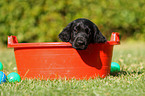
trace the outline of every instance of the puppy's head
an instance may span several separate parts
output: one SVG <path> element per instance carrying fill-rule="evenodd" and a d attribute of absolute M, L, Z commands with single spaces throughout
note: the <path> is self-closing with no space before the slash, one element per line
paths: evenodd
<path fill-rule="evenodd" d="M 70 42 L 72 45 L 72 47 L 78 50 L 82 50 L 86 49 L 89 44 L 92 43 L 101 43 L 106 42 L 106 39 L 105 38 L 98 29 L 96 25 L 87 19 L 78 19 L 76 20 L 75 20 L 69 24 L 67 25 L 59 35 L 59 37 L 62 41 L 66 42 Z"/>

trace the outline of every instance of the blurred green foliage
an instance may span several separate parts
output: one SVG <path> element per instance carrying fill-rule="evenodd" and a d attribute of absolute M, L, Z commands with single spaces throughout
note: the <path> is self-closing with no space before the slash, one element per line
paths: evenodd
<path fill-rule="evenodd" d="M 145 40 L 145 0 L 0 0 L 0 42 L 4 44 L 6 44 L 8 35 L 13 35 L 17 36 L 19 42 L 52 42 L 59 41 L 58 36 L 57 36 L 66 25 L 70 22 L 78 18 L 85 18 L 89 19 L 95 23 L 99 28 L 104 35 L 109 39 L 111 32 L 119 32 L 122 36 L 124 38 L 131 37 L 135 39 L 140 39 Z"/>

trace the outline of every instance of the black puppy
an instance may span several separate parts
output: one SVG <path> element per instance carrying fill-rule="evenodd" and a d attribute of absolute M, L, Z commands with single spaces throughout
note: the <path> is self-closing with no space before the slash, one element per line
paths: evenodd
<path fill-rule="evenodd" d="M 80 18 L 81 19 L 77 19 L 68 24 L 59 35 L 59 37 L 62 41 L 66 42 L 70 42 L 72 45 L 72 47 L 78 50 L 82 50 L 86 49 L 89 44 L 92 43 L 103 43 L 107 41 L 106 39 L 101 33 L 95 24 L 89 20 L 88 19 Z"/>

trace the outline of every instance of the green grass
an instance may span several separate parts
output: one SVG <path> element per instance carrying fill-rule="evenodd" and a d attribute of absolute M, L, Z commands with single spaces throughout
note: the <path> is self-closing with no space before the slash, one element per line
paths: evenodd
<path fill-rule="evenodd" d="M 114 46 L 113 60 L 111 61 L 115 62 L 119 63 L 121 67 L 121 71 L 118 76 L 111 76 L 111 75 L 103 79 L 99 78 L 95 79 L 83 80 L 52 80 L 54 81 L 49 80 L 45 81 L 35 80 L 23 80 L 19 83 L 5 83 L 0 85 L 0 95 L 3 96 L 14 96 L 12 95 L 19 96 L 40 96 L 38 95 L 45 96 L 54 96 L 58 95 L 69 96 L 73 95 L 74 96 L 102 96 L 106 95 L 115 96 L 145 96 L 145 47 L 145 43 L 141 42 L 130 42 L 126 43 L 122 42 L 120 46 Z M 12 49 L 0 48 L 0 60 L 3 64 L 4 66 L 4 70 L 3 70 L 7 75 L 11 72 L 16 72 L 16 65 L 13 51 Z"/>

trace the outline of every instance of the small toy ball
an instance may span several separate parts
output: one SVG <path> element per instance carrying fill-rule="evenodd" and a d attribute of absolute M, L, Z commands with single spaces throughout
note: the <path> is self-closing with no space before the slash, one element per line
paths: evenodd
<path fill-rule="evenodd" d="M 110 73 L 116 73 L 120 71 L 120 65 L 118 63 L 114 62 L 111 63 L 111 68 Z"/>
<path fill-rule="evenodd" d="M 19 74 L 14 72 L 10 73 L 7 77 L 7 78 L 9 82 L 20 82 L 21 80 L 21 78 Z"/>
<path fill-rule="evenodd" d="M 6 82 L 7 78 L 5 74 L 3 73 L 5 72 L 0 71 L 0 84 L 3 84 L 1 83 Z"/>
<path fill-rule="evenodd" d="M 1 62 L 0 63 L 0 71 L 3 70 L 3 66 Z"/>

